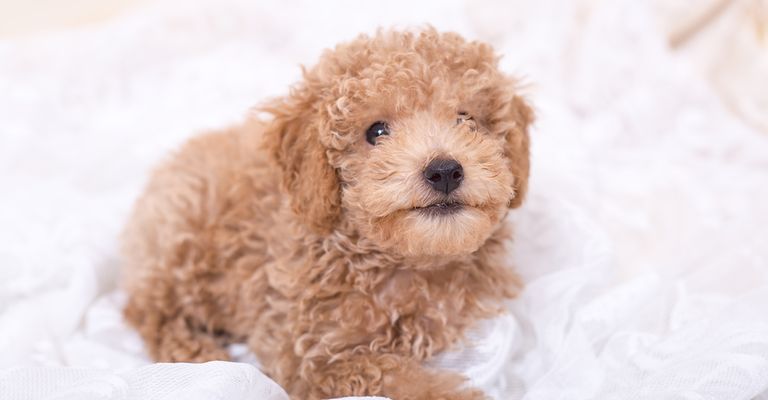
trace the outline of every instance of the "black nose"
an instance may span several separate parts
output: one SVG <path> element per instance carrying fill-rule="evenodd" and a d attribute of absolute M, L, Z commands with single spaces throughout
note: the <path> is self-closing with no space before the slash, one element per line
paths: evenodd
<path fill-rule="evenodd" d="M 431 161 L 424 171 L 424 175 L 427 182 L 436 190 L 448 194 L 458 187 L 463 179 L 463 168 L 456 160 L 450 160 L 438 159 Z"/>

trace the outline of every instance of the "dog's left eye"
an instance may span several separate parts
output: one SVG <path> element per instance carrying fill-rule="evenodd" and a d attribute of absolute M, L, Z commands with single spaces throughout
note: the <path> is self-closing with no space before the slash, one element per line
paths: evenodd
<path fill-rule="evenodd" d="M 460 111 L 459 113 L 458 111 L 457 124 L 457 125 L 468 121 L 473 121 L 473 117 L 471 116 L 466 112 Z"/>
<path fill-rule="evenodd" d="M 378 121 L 371 125 L 368 129 L 366 133 L 366 139 L 371 145 L 375 145 L 378 137 L 384 135 L 389 135 L 389 127 L 387 123 L 383 121 Z"/>
<path fill-rule="evenodd" d="M 477 124 L 473 117 L 466 112 L 459 112 L 458 115 L 456 124 L 459 125 L 465 124 L 471 132 L 477 131 Z"/>

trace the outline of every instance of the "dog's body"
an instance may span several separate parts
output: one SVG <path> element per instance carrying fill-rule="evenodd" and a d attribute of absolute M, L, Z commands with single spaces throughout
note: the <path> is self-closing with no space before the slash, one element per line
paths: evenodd
<path fill-rule="evenodd" d="M 163 361 L 203 361 L 228 358 L 226 343 L 246 341 L 270 374 L 296 399 L 315 399 L 347 395 L 384 395 L 397 399 L 483 399 L 480 391 L 463 387 L 463 378 L 458 374 L 428 369 L 421 362 L 457 343 L 471 323 L 500 313 L 519 286 L 505 259 L 505 214 L 522 201 L 528 174 L 528 125 L 532 118 L 527 105 L 515 94 L 513 82 L 497 71 L 495 57 L 488 46 L 428 30 L 420 34 L 383 32 L 372 38 L 364 36 L 325 55 L 288 98 L 277 101 L 263 109 L 274 116 L 269 122 L 250 120 L 238 127 L 194 139 L 155 173 L 126 230 L 124 279 L 129 298 L 125 316 L 141 333 L 153 358 Z"/>

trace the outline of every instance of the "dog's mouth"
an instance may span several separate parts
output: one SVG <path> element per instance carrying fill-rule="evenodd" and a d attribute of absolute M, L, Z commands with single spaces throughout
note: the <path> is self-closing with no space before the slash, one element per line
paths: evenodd
<path fill-rule="evenodd" d="M 457 213 L 462 210 L 465 206 L 464 204 L 459 202 L 453 201 L 443 201 L 426 206 L 422 207 L 415 207 L 413 210 L 421 213 L 425 215 L 434 216 L 449 215 Z"/>

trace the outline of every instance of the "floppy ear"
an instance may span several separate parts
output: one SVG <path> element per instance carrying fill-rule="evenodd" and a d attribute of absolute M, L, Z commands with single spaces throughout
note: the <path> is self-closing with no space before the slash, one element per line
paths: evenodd
<path fill-rule="evenodd" d="M 497 116 L 499 128 L 503 131 L 506 140 L 505 155 L 508 159 L 514 178 L 514 183 L 513 187 L 515 195 L 509 203 L 509 208 L 516 208 L 521 205 L 525 197 L 527 190 L 530 166 L 530 150 L 529 127 L 534 119 L 534 113 L 525 100 L 516 94 L 515 82 L 508 78 L 504 89 L 504 93 L 500 96 L 501 102 Z"/>
<path fill-rule="evenodd" d="M 335 170 L 329 163 L 325 148 L 320 141 L 321 117 L 314 111 L 311 97 L 298 91 L 287 98 L 277 100 L 263 107 L 262 110 L 271 114 L 274 118 L 264 133 L 265 145 L 269 155 L 279 168 L 283 187 L 290 197 L 291 208 L 301 222 L 316 233 L 326 234 L 331 232 L 340 213 L 340 200 L 339 185 Z"/>

